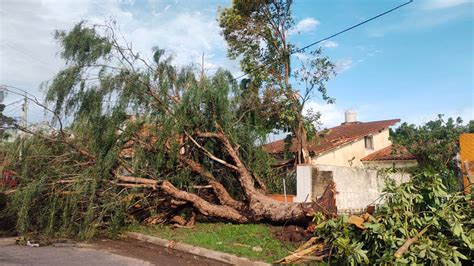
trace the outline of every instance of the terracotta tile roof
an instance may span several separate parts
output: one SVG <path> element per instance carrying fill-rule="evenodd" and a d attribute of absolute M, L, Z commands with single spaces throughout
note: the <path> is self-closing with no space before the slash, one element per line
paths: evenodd
<path fill-rule="evenodd" d="M 392 145 L 389 146 L 373 153 L 361 159 L 361 161 L 377 161 L 398 160 L 415 160 L 416 158 L 415 156 L 407 152 L 406 148 L 401 147 L 395 151 L 393 149 Z"/>
<path fill-rule="evenodd" d="M 386 120 L 370 122 L 362 122 L 344 123 L 338 126 L 329 129 L 328 133 L 317 143 L 312 142 L 308 144 L 308 149 L 310 153 L 317 154 L 334 149 L 344 144 L 349 143 L 379 131 L 400 122 L 400 119 L 394 119 L 390 120 Z M 280 140 L 263 145 L 263 149 L 267 152 L 273 154 L 283 153 L 285 145 L 284 140 Z M 290 151 L 294 153 L 297 149 L 296 142 L 294 138 Z"/>

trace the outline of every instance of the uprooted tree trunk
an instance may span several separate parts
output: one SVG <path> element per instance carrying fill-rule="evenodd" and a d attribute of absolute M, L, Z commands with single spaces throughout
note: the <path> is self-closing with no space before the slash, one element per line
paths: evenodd
<path fill-rule="evenodd" d="M 220 204 L 214 204 L 192 193 L 179 189 L 168 181 L 158 181 L 150 179 L 116 175 L 120 181 L 143 185 L 145 187 L 152 187 L 160 190 L 174 199 L 190 203 L 197 211 L 206 216 L 213 217 L 239 223 L 244 223 L 264 221 L 275 223 L 304 223 L 309 221 L 316 212 L 321 212 L 330 217 L 335 216 L 337 209 L 335 203 L 335 185 L 332 181 L 326 188 L 322 196 L 316 202 L 290 203 L 277 201 L 266 195 L 264 191 L 256 187 L 256 179 L 241 160 L 237 151 L 219 125 L 216 125 L 217 132 L 195 132 L 191 134 L 186 133 L 187 137 L 201 150 L 203 154 L 212 160 L 234 171 L 245 196 L 245 200 L 241 201 L 235 200 L 221 183 L 201 164 L 183 155 L 179 155 L 180 162 L 196 173 L 204 177 L 212 188 Z M 231 163 L 217 157 L 200 145 L 196 139 L 212 139 L 219 142 L 223 150 L 232 158 Z"/>

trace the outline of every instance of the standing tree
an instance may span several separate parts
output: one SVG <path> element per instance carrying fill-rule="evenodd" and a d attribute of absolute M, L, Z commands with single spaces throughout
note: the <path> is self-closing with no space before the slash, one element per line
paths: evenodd
<path fill-rule="evenodd" d="M 228 53 L 231 59 L 240 59 L 241 68 L 250 78 L 243 81 L 244 86 L 252 91 L 254 95 L 262 95 L 262 97 L 253 97 L 252 105 L 262 118 L 266 119 L 267 124 L 265 128 L 272 130 L 277 130 L 293 133 L 289 141 L 295 138 L 298 149 L 296 156 L 296 163 L 310 163 L 311 159 L 307 146 L 308 136 L 313 136 L 315 130 L 313 122 L 317 116 L 304 117 L 303 112 L 304 103 L 313 95 L 315 88 L 319 91 L 325 101 L 331 103 L 335 101 L 328 96 L 324 84 L 334 72 L 334 66 L 327 58 L 322 56 L 320 49 L 311 53 L 301 69 L 292 72 L 291 55 L 297 52 L 294 45 L 290 43 L 289 38 L 295 27 L 291 11 L 292 0 L 261 0 L 257 1 L 243 0 L 235 0 L 231 7 L 222 9 L 220 13 L 219 21 L 222 33 L 229 46 Z M 297 90 L 290 83 L 292 76 L 301 84 L 305 89 Z M 272 103 L 270 108 L 264 103 Z"/>
<path fill-rule="evenodd" d="M 474 132 L 474 121 L 470 121 L 468 125 L 463 125 L 463 121 L 458 117 L 455 121 L 453 118 L 443 119 L 443 115 L 439 115 L 437 119 L 426 123 L 420 126 L 404 123 L 399 127 L 391 132 L 391 137 L 396 147 L 400 148 L 402 147 L 407 149 L 409 153 L 414 154 L 419 165 L 419 169 L 424 170 L 429 170 L 441 173 L 446 186 L 452 190 L 458 190 L 459 186 L 462 182 L 458 182 L 457 177 L 459 174 L 459 169 L 456 157 L 459 151 L 459 137 L 461 133 Z"/>

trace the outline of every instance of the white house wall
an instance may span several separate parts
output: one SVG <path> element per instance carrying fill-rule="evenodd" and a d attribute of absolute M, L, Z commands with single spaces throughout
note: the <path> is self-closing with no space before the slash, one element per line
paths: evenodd
<path fill-rule="evenodd" d="M 297 173 L 297 181 L 296 183 L 297 187 L 297 191 L 296 196 L 294 200 L 296 202 L 300 202 L 311 201 L 311 195 L 312 183 L 313 166 L 311 165 L 297 165 L 296 171 Z"/>
<path fill-rule="evenodd" d="M 348 210 L 359 210 L 365 208 L 370 204 L 381 203 L 380 197 L 385 186 L 385 182 L 387 177 L 396 181 L 398 184 L 409 180 L 410 178 L 409 174 L 405 173 L 395 173 L 383 175 L 376 170 L 370 169 L 364 169 L 349 167 L 345 167 L 329 165 L 317 165 L 318 170 L 323 171 L 331 171 L 333 174 L 333 180 L 336 185 L 336 205 L 339 212 L 344 212 Z"/>
<path fill-rule="evenodd" d="M 314 166 L 319 164 L 326 165 L 331 165 L 351 167 L 365 167 L 360 160 L 364 157 L 374 152 L 378 151 L 391 145 L 391 141 L 389 139 L 389 132 L 388 128 L 378 133 L 373 133 L 373 145 L 374 149 L 370 150 L 365 148 L 365 142 L 363 137 L 360 139 L 344 145 L 338 147 L 331 151 L 325 152 L 318 156 L 312 158 L 312 162 Z M 355 160 L 352 160 L 354 156 Z"/>
<path fill-rule="evenodd" d="M 415 160 L 400 160 L 394 161 L 389 160 L 385 161 L 364 161 L 363 164 L 365 168 L 376 169 L 380 169 L 393 168 L 391 167 L 398 168 L 403 168 L 415 166 L 417 165 L 417 161 Z"/>

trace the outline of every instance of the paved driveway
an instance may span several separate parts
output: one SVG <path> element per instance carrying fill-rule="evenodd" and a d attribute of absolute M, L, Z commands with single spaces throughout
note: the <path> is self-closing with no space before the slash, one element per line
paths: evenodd
<path fill-rule="evenodd" d="M 130 239 L 114 240 L 101 240 L 88 244 L 54 244 L 49 246 L 39 247 L 35 247 L 19 246 L 15 244 L 15 238 L 2 238 L 0 241 L 0 265 L 106 265 L 168 265 L 172 266 L 185 265 L 223 265 L 221 263 L 203 258 L 194 256 L 184 253 L 173 251 L 157 246 Z"/>

